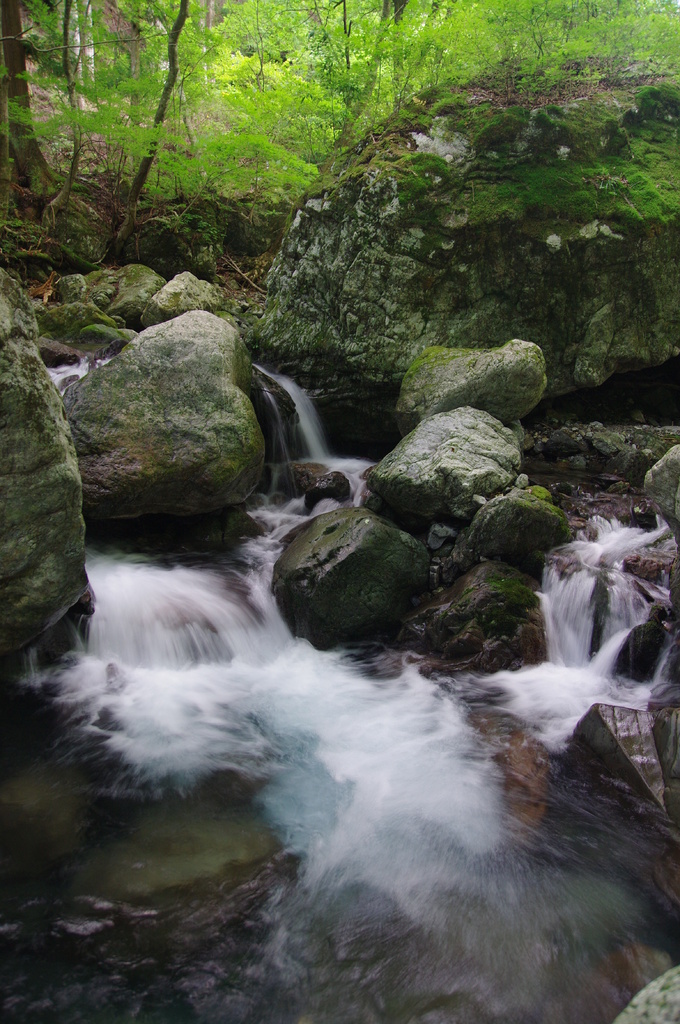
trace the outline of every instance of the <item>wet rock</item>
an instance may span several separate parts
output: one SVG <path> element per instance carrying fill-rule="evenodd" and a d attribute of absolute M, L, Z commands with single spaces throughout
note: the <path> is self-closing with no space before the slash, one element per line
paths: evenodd
<path fill-rule="evenodd" d="M 210 883 L 229 888 L 243 883 L 276 853 L 278 844 L 271 832 L 260 822 L 244 815 L 219 816 L 201 813 L 200 809 L 172 807 L 171 811 L 160 807 L 147 809 L 139 816 L 134 833 L 129 838 L 112 842 L 93 852 L 73 881 L 72 892 L 118 902 L 143 903 L 156 902 L 164 896 Z"/>
<path fill-rule="evenodd" d="M 566 459 L 587 452 L 587 445 L 583 440 L 564 428 L 553 431 L 545 442 L 539 442 L 535 447 L 546 459 L 555 460 Z"/>
<path fill-rule="evenodd" d="M 0 655 L 16 651 L 62 616 L 88 586 L 84 568 L 84 524 L 81 512 L 82 490 L 73 444 L 59 393 L 51 381 L 36 346 L 37 326 L 30 302 L 13 279 L 0 270 L 0 417 L 3 453 L 0 478 Z"/>
<path fill-rule="evenodd" d="M 669 576 L 674 559 L 674 555 L 670 552 L 658 550 L 641 553 L 635 553 L 624 558 L 622 565 L 623 571 L 631 574 L 644 581 L 664 585 L 668 585 Z"/>
<path fill-rule="evenodd" d="M 402 618 L 402 629 L 399 635 L 400 642 L 416 646 L 420 651 L 440 653 L 458 669 L 488 672 L 519 668 L 525 664 L 537 664 L 546 659 L 545 628 L 533 580 L 511 567 L 499 562 L 483 562 L 458 579 L 451 588 L 427 600 Z"/>
<path fill-rule="evenodd" d="M 522 730 L 514 729 L 494 758 L 503 771 L 503 780 L 508 812 L 514 821 L 516 833 L 521 837 L 532 832 L 543 819 L 547 810 L 547 801 L 550 767 L 550 759 L 548 751 L 538 740 Z"/>
<path fill-rule="evenodd" d="M 245 390 L 250 386 L 250 359 L 237 331 L 210 313 L 194 311 L 144 331 L 113 361 L 92 371 L 65 393 L 64 401 L 76 447 L 83 484 L 84 514 L 94 519 L 124 518 L 153 513 L 196 515 L 241 503 L 258 483 L 262 469 L 265 442 Z"/>
<path fill-rule="evenodd" d="M 32 769 L 4 781 L 0 786 L 0 873 L 13 876 L 32 875 L 48 870 L 66 856 L 76 851 L 79 847 L 88 802 L 86 780 L 74 769 L 56 765 Z"/>
<path fill-rule="evenodd" d="M 145 515 L 134 519 L 106 520 L 99 524 L 96 520 L 88 524 L 88 536 L 103 543 L 115 542 L 121 550 L 157 552 L 207 552 L 218 553 L 231 550 L 245 539 L 261 536 L 264 529 L 240 506 L 231 506 L 214 513 L 187 517 L 172 515 Z"/>
<path fill-rule="evenodd" d="M 676 1024 L 680 1017 L 680 967 L 675 967 L 654 980 L 635 996 L 627 1007 L 615 1020 L 612 1024 Z"/>
<path fill-rule="evenodd" d="M 629 632 L 628 636 L 617 657 L 615 669 L 617 673 L 639 681 L 651 678 L 666 640 L 667 634 L 662 624 L 662 617 L 663 609 L 658 608 L 656 615 L 653 609 L 649 621 L 635 627 Z"/>
<path fill-rule="evenodd" d="M 305 506 L 309 509 L 313 508 L 318 502 L 327 498 L 342 501 L 347 500 L 350 495 L 350 483 L 348 479 L 341 471 L 329 471 L 326 466 L 316 463 L 292 463 L 290 468 L 296 492 L 305 496 Z"/>
<path fill-rule="evenodd" d="M 540 348 L 530 342 L 515 339 L 498 348 L 482 351 L 471 349 L 448 348 L 440 346 L 427 348 L 411 365 L 405 374 L 396 408 L 397 422 L 402 435 L 412 431 L 421 420 L 436 414 L 467 406 L 484 410 L 507 425 L 526 416 L 540 401 L 546 386 L 545 361 Z"/>
<path fill-rule="evenodd" d="M 482 507 L 474 518 L 471 525 L 456 543 L 456 555 L 460 563 L 469 565 L 484 558 L 499 559 L 528 571 L 529 565 L 536 561 L 535 556 L 567 542 L 572 538 L 566 514 L 549 500 L 537 496 L 530 491 L 515 489 L 508 494 L 495 497 Z"/>
<path fill-rule="evenodd" d="M 290 458 L 298 417 L 294 401 L 286 390 L 272 377 L 255 364 L 252 369 L 251 390 L 251 400 L 265 439 L 265 460 L 269 463 L 284 463 Z"/>
<path fill-rule="evenodd" d="M 165 322 L 190 311 L 201 310 L 213 313 L 225 308 L 226 298 L 222 288 L 199 279 L 189 272 L 185 271 L 171 279 L 150 298 L 141 316 L 141 322 L 144 327 L 148 327 Z"/>
<path fill-rule="evenodd" d="M 650 469 L 645 478 L 644 486 L 646 492 L 659 507 L 662 514 L 671 527 L 677 540 L 680 536 L 680 444 L 672 448 Z"/>
<path fill-rule="evenodd" d="M 489 498 L 513 482 L 521 464 L 521 432 L 512 431 L 486 412 L 463 407 L 452 412 L 440 413 L 423 421 L 409 434 L 369 473 L 368 487 L 381 496 L 405 523 L 426 523 L 444 517 L 471 519 L 479 507 L 479 497 Z"/>
<path fill-rule="evenodd" d="M 650 713 L 627 708 L 598 704 L 592 706 L 576 727 L 574 737 L 581 740 L 601 758 L 614 775 L 623 779 L 638 793 L 664 809 L 664 781 L 653 733 L 653 717 Z"/>
<path fill-rule="evenodd" d="M 667 952 L 639 943 L 632 943 L 610 953 L 601 960 L 583 980 L 583 987 L 585 998 L 581 1020 L 588 1018 L 609 1021 L 633 995 L 654 979 L 660 976 L 672 966 L 672 960 Z M 597 1012 L 597 1018 L 591 1015 Z"/>
<path fill-rule="evenodd" d="M 396 631 L 400 617 L 407 609 L 413 596 L 427 588 L 429 557 L 424 545 L 386 520 L 365 509 L 340 509 L 317 517 L 306 530 L 295 539 L 275 564 L 273 589 L 282 614 L 295 634 L 307 638 L 317 647 L 328 648 L 339 643 L 373 636 L 377 633 Z"/>
<path fill-rule="evenodd" d="M 85 353 L 76 348 L 51 339 L 41 337 L 37 339 L 37 343 L 40 355 L 45 365 L 49 368 L 65 365 L 76 365 L 81 359 L 85 358 Z"/>

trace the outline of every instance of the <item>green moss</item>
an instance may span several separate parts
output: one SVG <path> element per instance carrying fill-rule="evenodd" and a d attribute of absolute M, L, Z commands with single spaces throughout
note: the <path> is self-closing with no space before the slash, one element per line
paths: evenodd
<path fill-rule="evenodd" d="M 539 485 L 533 485 L 528 489 L 533 496 L 551 504 L 553 504 L 552 496 L 549 490 Z"/>
<path fill-rule="evenodd" d="M 502 636 L 511 636 L 516 632 L 518 624 L 526 620 L 528 611 L 538 607 L 539 602 L 535 593 L 518 578 L 499 578 L 489 581 L 488 588 L 499 596 L 499 603 L 486 608 L 477 615 L 478 622 L 487 637 Z"/>

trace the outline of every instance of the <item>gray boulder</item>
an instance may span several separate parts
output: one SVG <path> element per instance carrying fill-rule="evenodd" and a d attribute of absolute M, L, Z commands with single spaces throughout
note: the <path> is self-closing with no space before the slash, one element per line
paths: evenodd
<path fill-rule="evenodd" d="M 15 281 L 0 269 L 0 422 L 2 426 L 3 461 L 0 485 L 0 655 L 19 649 L 59 618 L 81 595 L 88 584 L 84 568 L 84 524 L 81 513 L 82 490 L 74 448 L 60 397 L 47 372 L 36 346 L 37 326 L 31 304 Z"/>
<path fill-rule="evenodd" d="M 274 571 L 273 589 L 282 614 L 295 634 L 306 638 L 322 650 L 344 642 L 370 637 L 384 631 L 396 631 L 400 618 L 410 606 L 410 598 L 427 588 L 429 557 L 424 545 L 386 520 L 365 509 L 337 509 L 318 516 L 304 532 L 297 537 L 277 561 Z"/>
<path fill-rule="evenodd" d="M 616 1018 L 613 1024 L 676 1024 L 680 1018 L 680 967 L 674 967 L 653 981 L 635 996 L 630 1003 Z"/>
<path fill-rule="evenodd" d="M 236 330 L 208 312 L 195 311 L 143 331 L 116 359 L 96 369 L 69 388 L 64 398 L 81 470 L 85 515 L 94 519 L 127 518 L 149 513 L 194 515 L 242 502 L 257 484 L 263 466 L 264 440 L 247 394 L 250 384 L 250 358 Z"/>
<path fill-rule="evenodd" d="M 447 516 L 470 520 L 481 505 L 479 499 L 489 498 L 513 482 L 520 468 L 522 457 L 521 429 L 512 430 L 486 412 L 465 407 L 449 412 L 439 413 L 423 421 L 396 446 L 369 474 L 368 486 L 383 499 L 405 522 L 423 523 Z"/>
<path fill-rule="evenodd" d="M 664 517 L 671 527 L 677 539 L 680 538 L 680 443 L 671 448 L 648 472 L 645 477 L 644 486 L 645 491 L 658 505 Z"/>
<path fill-rule="evenodd" d="M 408 433 L 423 419 L 438 413 L 465 406 L 483 409 L 504 423 L 509 424 L 526 416 L 542 398 L 547 382 L 544 356 L 540 348 L 531 342 L 514 339 L 500 347 L 482 351 L 438 346 L 427 348 L 411 365 L 405 374 L 396 408 L 397 423 L 402 434 Z"/>
<path fill-rule="evenodd" d="M 226 298 L 222 289 L 218 286 L 199 279 L 187 271 L 174 277 L 150 298 L 141 316 L 141 324 L 146 327 L 165 322 L 186 312 L 194 310 L 202 310 L 214 313 L 225 308 Z"/>

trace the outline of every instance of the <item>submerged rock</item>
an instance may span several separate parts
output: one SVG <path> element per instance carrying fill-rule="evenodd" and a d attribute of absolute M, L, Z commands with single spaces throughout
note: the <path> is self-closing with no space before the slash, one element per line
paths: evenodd
<path fill-rule="evenodd" d="M 616 664 L 616 672 L 622 674 L 639 681 L 652 678 L 654 670 L 668 635 L 661 624 L 661 617 L 664 610 L 659 607 L 656 615 L 651 615 L 648 621 L 633 628 L 628 635 L 617 657 Z"/>
<path fill-rule="evenodd" d="M 165 894 L 207 883 L 233 887 L 247 880 L 278 851 L 278 844 L 271 832 L 261 823 L 245 815 L 215 816 L 190 809 L 173 809 L 171 814 L 162 807 L 148 809 L 140 815 L 134 834 L 128 838 L 107 844 L 91 854 L 73 881 L 73 892 L 111 900 L 138 903 L 155 902 Z"/>
<path fill-rule="evenodd" d="M 68 389 L 64 398 L 83 478 L 84 515 L 97 519 L 133 517 L 149 513 L 194 515 L 241 503 L 258 483 L 262 467 L 265 443 L 247 394 L 250 384 L 250 358 L 236 330 L 211 313 L 195 311 L 143 331 L 116 359 L 96 369 Z"/>
<path fill-rule="evenodd" d="M 65 856 L 75 852 L 80 845 L 87 804 L 87 782 L 75 769 L 54 765 L 33 769 L 5 780 L 0 786 L 0 873 L 16 876 L 37 874 L 49 869 Z"/>
<path fill-rule="evenodd" d="M 74 448 L 60 395 L 50 379 L 36 346 L 37 326 L 31 304 L 13 279 L 0 269 L 0 418 L 3 448 L 0 490 L 0 654 L 16 651 L 63 615 L 78 599 L 87 586 L 84 564 L 84 524 L 81 512 L 82 490 Z"/>
<path fill-rule="evenodd" d="M 189 311 L 202 310 L 213 313 L 225 308 L 226 300 L 223 290 L 218 286 L 199 279 L 189 272 L 187 271 L 177 275 L 161 287 L 149 300 L 141 316 L 141 323 L 146 327 L 168 321 Z"/>
<path fill-rule="evenodd" d="M 545 360 L 540 348 L 530 342 L 515 339 L 498 348 L 482 351 L 471 349 L 432 347 L 425 350 L 408 369 L 403 379 L 396 409 L 397 423 L 402 434 L 408 433 L 422 420 L 435 414 L 466 406 L 484 410 L 505 424 L 509 424 L 526 416 L 540 401 L 546 386 Z"/>
<path fill-rule="evenodd" d="M 283 615 L 295 635 L 304 637 L 321 649 L 345 642 L 371 637 L 386 631 L 396 631 L 401 615 L 410 607 L 410 599 L 427 588 L 429 557 L 424 545 L 386 520 L 365 509 L 340 509 L 318 516 L 291 544 L 278 560 L 274 568 L 273 589 Z"/>
<path fill-rule="evenodd" d="M 424 652 L 434 652 L 455 663 L 455 668 L 486 672 L 514 669 L 544 661 L 547 656 L 544 621 L 535 589 L 535 582 L 517 570 L 500 562 L 487 561 L 476 566 L 458 580 L 453 586 L 425 602 L 416 609 L 403 617 L 400 639 L 403 643 L 415 644 Z"/>
<path fill-rule="evenodd" d="M 449 412 L 437 414 L 423 421 L 396 446 L 369 474 L 367 486 L 384 500 L 406 522 L 426 523 L 447 516 L 470 520 L 483 502 L 515 481 L 522 459 L 521 429 L 517 432 L 506 427 L 488 413 L 470 408 L 462 408 Z"/>

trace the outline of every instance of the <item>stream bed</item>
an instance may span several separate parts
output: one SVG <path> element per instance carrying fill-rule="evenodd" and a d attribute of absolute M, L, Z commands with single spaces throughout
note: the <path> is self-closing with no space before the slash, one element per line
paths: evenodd
<path fill-rule="evenodd" d="M 2 701 L 0 721 L 0 815 L 9 856 L 0 866 L 0 988 L 4 1021 L 43 1024 L 195 1024 L 609 1024 L 638 988 L 680 959 L 678 913 L 654 882 L 655 868 L 668 849 L 662 816 L 568 742 L 577 721 L 595 701 L 645 708 L 667 684 L 661 668 L 657 679 L 641 684 L 614 675 L 613 665 L 626 631 L 646 618 L 648 603 L 620 568 L 625 555 L 664 543 L 664 527 L 649 532 L 602 520 L 548 563 L 540 595 L 548 627 L 549 661 L 539 666 L 482 677 L 427 671 L 418 655 L 375 643 L 322 652 L 290 634 L 269 591 L 272 570 L 286 534 L 307 515 L 302 498 L 276 502 L 261 494 L 250 510 L 265 532 L 221 558 L 128 555 L 91 549 L 87 568 L 97 603 L 86 640 L 48 672 L 32 668 Z M 599 653 L 590 658 L 593 587 L 604 572 L 610 597 Z M 351 477 L 354 502 L 361 501 L 362 460 L 337 460 L 321 449 L 314 456 Z M 314 515 L 337 505 L 322 501 Z M 571 572 L 557 571 L 567 557 Z"/>

